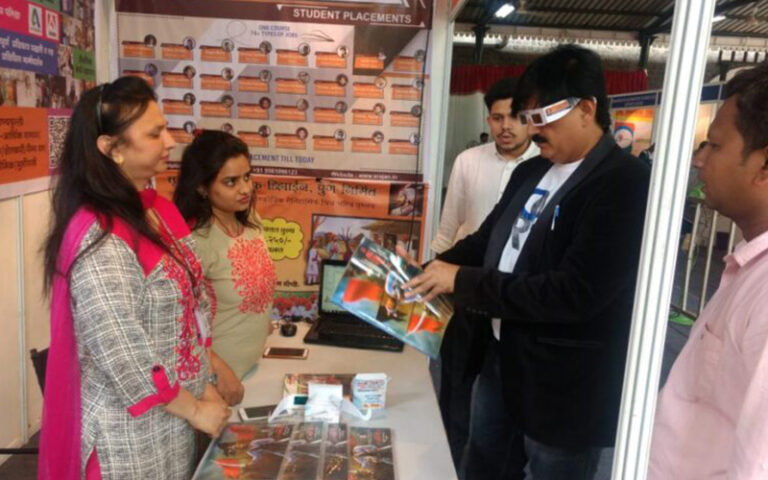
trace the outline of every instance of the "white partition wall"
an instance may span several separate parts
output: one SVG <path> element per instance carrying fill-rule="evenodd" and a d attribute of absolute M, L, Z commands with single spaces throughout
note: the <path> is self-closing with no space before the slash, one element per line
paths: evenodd
<path fill-rule="evenodd" d="M 693 139 L 696 125 L 696 118 L 714 9 L 716 0 L 676 0 L 669 57 L 665 77 L 662 102 L 658 118 L 656 156 L 653 168 L 635 303 L 613 470 L 613 479 L 646 479 L 649 450 L 674 272 L 675 261 L 693 141 L 683 141 L 679 139 Z"/>
<path fill-rule="evenodd" d="M 33 348 L 40 350 L 48 347 L 50 343 L 49 314 L 49 303 L 43 294 L 43 258 L 41 250 L 47 232 L 50 207 L 50 198 L 49 191 L 28 195 L 22 198 L 23 226 L 23 234 L 24 242 L 22 246 L 24 279 L 23 287 L 24 291 L 25 342 L 24 361 L 26 365 L 26 383 L 27 429 L 30 435 L 39 429 L 42 410 L 42 395 L 28 351 Z"/>
<path fill-rule="evenodd" d="M 454 23 L 449 20 L 450 12 L 450 6 L 447 2 L 435 1 L 435 7 L 433 25 L 430 40 L 431 44 L 430 55 L 432 78 L 430 82 L 431 87 L 429 93 L 429 142 L 424 149 L 424 153 L 428 160 L 425 164 L 424 175 L 424 181 L 430 185 L 430 194 L 424 230 L 427 237 L 425 244 L 425 260 L 432 257 L 432 253 L 429 247 L 431 240 L 437 232 L 442 193 L 443 177 L 450 174 L 450 170 L 446 171 L 444 162 L 446 147 L 448 141 L 447 130 L 451 69 L 453 30 Z"/>
<path fill-rule="evenodd" d="M 22 407 L 21 370 L 19 366 L 20 350 L 19 332 L 20 290 L 18 283 L 19 270 L 17 261 L 19 249 L 17 226 L 18 222 L 18 200 L 14 198 L 0 201 L 0 216 L 5 227 L 0 230 L 0 264 L 3 268 L 0 278 L 0 323 L 3 333 L 0 337 L 0 364 L 6 366 L 0 370 L 0 407 L 3 413 L 3 422 L 0 428 L 0 444 L 4 447 L 16 447 L 24 444 L 26 431 L 23 427 Z M 0 455 L 0 462 L 5 458 Z"/>

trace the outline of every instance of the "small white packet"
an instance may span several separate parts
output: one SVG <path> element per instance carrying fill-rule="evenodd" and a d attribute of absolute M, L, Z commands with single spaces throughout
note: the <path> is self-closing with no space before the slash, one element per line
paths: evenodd
<path fill-rule="evenodd" d="M 343 396 L 343 388 L 341 385 L 312 383 L 308 383 L 308 395 L 307 402 L 304 409 L 306 421 L 322 421 L 330 423 L 338 423 L 340 419 L 340 415 L 344 413 L 359 418 L 365 421 L 370 420 L 372 413 L 369 409 L 364 413 Z"/>
<path fill-rule="evenodd" d="M 321 421 L 331 423 L 338 423 L 340 414 L 343 397 L 343 389 L 342 385 L 336 384 L 323 384 L 310 382 L 308 385 L 308 396 L 304 411 L 305 411 L 305 421 Z"/>

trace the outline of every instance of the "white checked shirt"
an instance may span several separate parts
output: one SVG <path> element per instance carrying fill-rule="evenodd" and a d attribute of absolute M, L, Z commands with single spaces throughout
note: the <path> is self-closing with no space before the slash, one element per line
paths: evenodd
<path fill-rule="evenodd" d="M 518 158 L 509 161 L 498 153 L 495 142 L 490 142 L 466 150 L 459 155 L 454 164 L 449 182 L 439 228 L 436 236 L 431 243 L 432 250 L 438 253 L 448 250 L 457 242 L 477 230 L 501 197 L 514 170 L 521 162 L 539 154 L 539 148 L 532 142 L 527 150 Z"/>

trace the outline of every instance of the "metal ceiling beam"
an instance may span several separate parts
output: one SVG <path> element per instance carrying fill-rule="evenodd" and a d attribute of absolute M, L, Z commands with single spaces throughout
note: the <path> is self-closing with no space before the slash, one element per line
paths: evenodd
<path fill-rule="evenodd" d="M 670 7 L 649 26 L 642 32 L 651 35 L 666 32 L 670 29 L 669 23 L 673 16 L 674 12 L 673 3 L 671 7 Z M 715 7 L 715 15 L 722 14 L 732 9 L 737 8 L 756 3 L 759 0 L 731 0 Z"/>
<path fill-rule="evenodd" d="M 604 26 L 595 26 L 587 25 L 583 26 L 563 25 L 531 24 L 509 24 L 489 24 L 488 27 L 499 26 L 511 26 L 522 27 L 545 28 L 559 29 L 576 30 L 591 30 L 613 32 L 633 33 L 638 34 L 637 29 L 622 29 L 608 28 Z M 752 32 L 748 33 L 742 32 L 718 31 L 713 31 L 711 35 L 721 37 L 752 38 L 768 39 L 768 32 Z"/>
<path fill-rule="evenodd" d="M 646 17 L 651 17 L 655 18 L 660 16 L 659 13 L 647 11 L 623 10 L 599 9 L 586 9 L 563 7 L 527 7 L 525 11 L 521 12 L 517 11 L 512 14 L 525 16 L 529 13 L 535 14 L 539 13 L 562 14 L 576 14 L 597 15 L 635 17 L 639 16 Z M 464 7 L 484 9 L 486 16 L 491 15 L 496 11 L 489 12 L 485 2 L 467 2 Z M 472 21 L 461 14 L 460 19 Z"/>
<path fill-rule="evenodd" d="M 719 31 L 713 31 L 711 36 L 728 37 L 751 38 L 768 38 L 768 32 L 741 32 Z"/>
<path fill-rule="evenodd" d="M 727 20 L 737 20 L 748 21 L 754 19 L 760 22 L 768 22 L 768 16 L 759 16 L 745 15 L 727 14 Z"/>
<path fill-rule="evenodd" d="M 642 11 L 636 10 L 601 8 L 583 8 L 551 6 L 526 6 L 525 12 L 517 12 L 524 15 L 526 12 L 559 13 L 594 14 L 600 15 L 635 16 L 659 17 L 662 13 L 655 11 L 644 10 Z M 475 0 L 466 2 L 466 6 L 475 7 L 486 7 L 486 2 L 482 0 Z"/>
<path fill-rule="evenodd" d="M 521 27 L 544 28 L 556 29 L 579 30 L 593 30 L 615 32 L 626 32 L 637 33 L 637 28 L 618 28 L 602 25 L 595 25 L 587 24 L 581 25 L 557 23 L 535 22 L 526 22 L 511 21 L 507 22 L 491 22 L 487 25 L 494 26 L 510 26 Z"/>
<path fill-rule="evenodd" d="M 528 12 L 553 13 L 589 14 L 594 15 L 625 16 L 638 16 L 657 17 L 661 15 L 657 12 L 626 10 L 603 9 L 583 8 L 558 7 L 526 7 L 525 12 L 514 12 L 524 16 Z"/>

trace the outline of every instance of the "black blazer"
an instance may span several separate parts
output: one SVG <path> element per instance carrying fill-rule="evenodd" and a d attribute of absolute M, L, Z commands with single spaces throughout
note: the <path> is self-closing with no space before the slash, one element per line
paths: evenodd
<path fill-rule="evenodd" d="M 508 410 L 527 436 L 552 446 L 565 447 L 608 446 L 614 444 L 649 183 L 649 168 L 636 158 L 620 150 L 610 135 L 606 134 L 549 202 L 532 229 L 512 273 L 502 273 L 497 266 L 514 221 L 535 187 L 552 164 L 542 157 L 531 158 L 516 168 L 501 199 L 477 231 L 436 258 L 461 265 L 455 281 L 454 302 L 475 316 L 474 321 L 487 323 L 489 318 L 501 318 L 502 379 Z M 554 223 L 551 217 L 559 204 L 559 214 Z"/>

